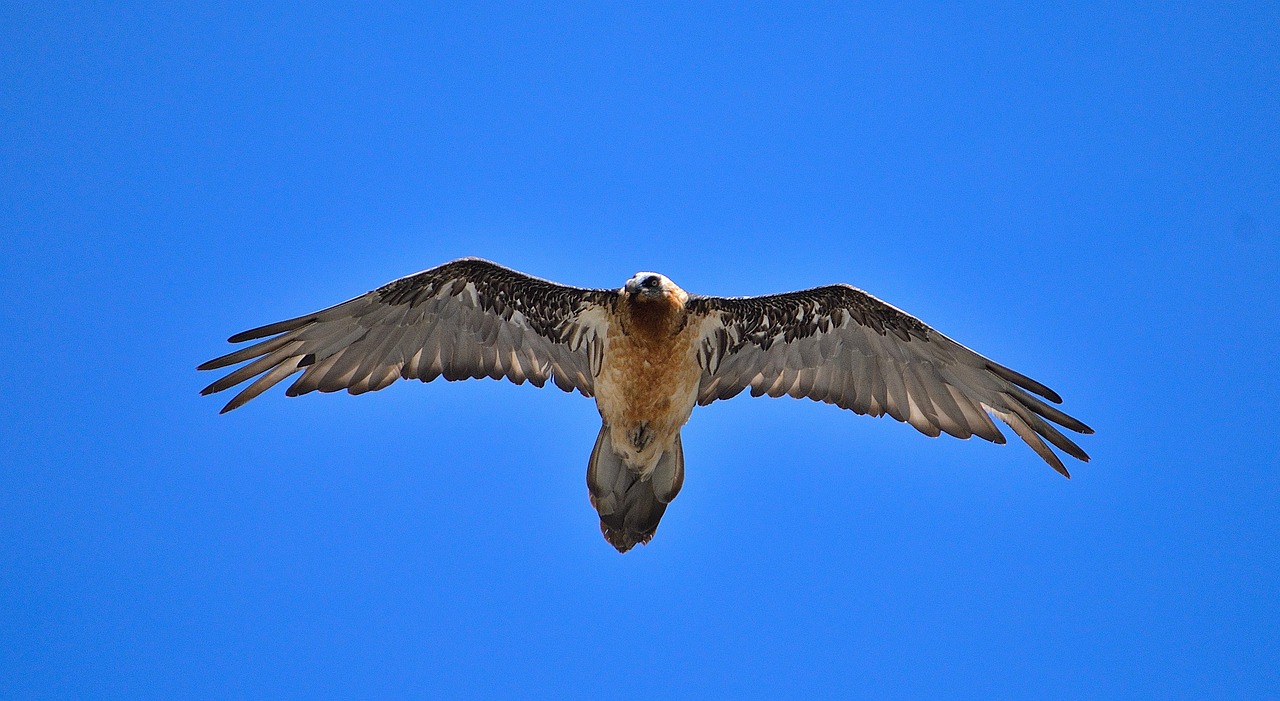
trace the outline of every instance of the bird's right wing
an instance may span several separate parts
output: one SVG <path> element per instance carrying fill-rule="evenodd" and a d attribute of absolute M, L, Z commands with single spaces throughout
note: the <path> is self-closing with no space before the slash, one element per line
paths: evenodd
<path fill-rule="evenodd" d="M 331 392 L 346 389 L 351 395 L 381 389 L 401 378 L 429 381 L 441 376 L 448 380 L 489 377 L 543 386 L 549 379 L 561 389 L 593 396 L 595 374 L 599 373 L 609 312 L 616 296 L 615 291 L 577 288 L 546 281 L 479 259 L 461 259 L 397 280 L 351 300 L 311 314 L 253 329 L 230 337 L 232 343 L 266 339 L 198 366 L 201 371 L 252 361 L 206 387 L 201 394 L 216 393 L 257 377 L 224 407 L 223 412 L 237 408 L 295 372 L 303 372 L 285 394 L 293 396 L 314 391 Z"/>

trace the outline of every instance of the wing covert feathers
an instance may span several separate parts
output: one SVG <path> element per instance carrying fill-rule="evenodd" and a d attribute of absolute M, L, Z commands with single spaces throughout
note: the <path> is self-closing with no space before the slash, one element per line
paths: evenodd
<path fill-rule="evenodd" d="M 591 396 L 608 309 L 616 292 L 570 287 L 542 280 L 481 259 L 461 259 L 394 281 L 368 293 L 320 311 L 238 333 L 229 339 L 229 343 L 258 342 L 204 363 L 198 370 L 212 370 L 249 362 L 206 387 L 201 394 L 216 393 L 256 378 L 224 407 L 223 412 L 237 408 L 294 373 L 303 373 L 286 391 L 287 395 L 344 390 L 355 394 L 382 389 L 400 378 L 430 381 L 442 376 L 447 380 L 490 377 L 543 386 L 549 380 L 559 388 Z"/>
<path fill-rule="evenodd" d="M 732 397 L 749 388 L 752 395 L 806 397 L 872 416 L 888 415 L 930 436 L 978 437 L 997 443 L 1006 442 L 989 415 L 999 418 L 1053 468 L 1068 478 L 1068 472 L 1046 441 L 1076 459 L 1088 462 L 1089 456 L 1057 427 L 1084 434 L 1094 433 L 1091 428 L 1046 402 L 1061 403 L 1061 397 L 1043 384 L 973 352 L 906 313 L 848 285 L 835 285 L 785 294 L 742 298 L 694 297 L 688 307 L 703 320 L 698 356 L 703 371 L 698 400 L 701 405 Z"/>

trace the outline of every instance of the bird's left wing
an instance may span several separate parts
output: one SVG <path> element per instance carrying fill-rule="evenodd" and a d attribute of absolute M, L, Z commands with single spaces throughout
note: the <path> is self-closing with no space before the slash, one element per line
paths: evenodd
<path fill-rule="evenodd" d="M 807 397 L 873 416 L 887 414 L 933 437 L 943 432 L 963 439 L 975 435 L 997 443 L 1006 442 L 986 412 L 1002 419 L 1057 472 L 1070 476 L 1060 460 L 1042 438 L 1077 459 L 1088 461 L 1088 455 L 1055 427 L 1054 423 L 1079 433 L 1093 433 L 1089 427 L 1039 398 L 1060 404 L 1061 398 L 1048 387 L 968 349 L 898 309 L 848 285 L 835 285 L 784 294 L 741 298 L 695 297 L 688 302 L 689 311 L 702 319 L 697 356 L 703 369 L 698 398 L 700 405 L 734 396 L 749 387 L 753 395 Z"/>
<path fill-rule="evenodd" d="M 201 394 L 216 393 L 257 377 L 224 407 L 223 412 L 237 408 L 294 373 L 303 372 L 286 392 L 290 397 L 313 391 L 331 392 L 345 389 L 352 394 L 382 389 L 401 377 L 428 382 L 442 375 L 447 380 L 488 377 L 543 386 L 549 378 L 561 389 L 593 396 L 595 375 L 600 370 L 607 317 L 617 292 L 570 287 L 543 280 L 479 259 L 461 259 L 397 280 L 361 296 L 318 312 L 239 333 L 228 340 L 233 343 L 266 339 L 198 366 L 201 371 L 252 361 L 206 387 Z"/>

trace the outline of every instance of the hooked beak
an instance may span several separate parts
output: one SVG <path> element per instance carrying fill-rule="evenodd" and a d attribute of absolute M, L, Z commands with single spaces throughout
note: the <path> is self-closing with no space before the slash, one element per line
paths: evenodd
<path fill-rule="evenodd" d="M 642 299 L 648 301 L 654 301 L 664 299 L 666 292 L 659 286 L 647 287 L 637 284 L 628 283 L 625 288 L 629 298 L 633 300 Z"/>
<path fill-rule="evenodd" d="M 658 299 L 664 297 L 664 290 L 659 286 L 654 286 L 650 287 L 643 285 L 639 279 L 632 278 L 625 283 L 624 290 L 631 298 L 642 297 L 648 299 Z"/>

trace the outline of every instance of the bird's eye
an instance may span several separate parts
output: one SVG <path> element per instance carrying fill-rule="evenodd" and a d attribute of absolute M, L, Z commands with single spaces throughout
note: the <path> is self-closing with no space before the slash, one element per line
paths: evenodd
<path fill-rule="evenodd" d="M 659 286 L 659 278 L 652 276 L 645 279 L 643 283 L 643 287 L 652 288 Z"/>

